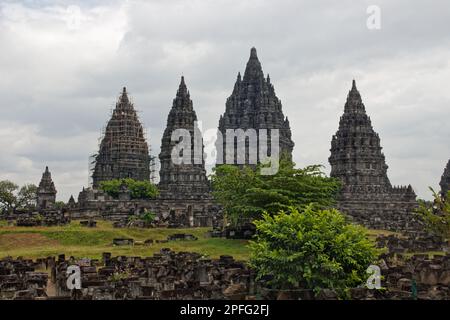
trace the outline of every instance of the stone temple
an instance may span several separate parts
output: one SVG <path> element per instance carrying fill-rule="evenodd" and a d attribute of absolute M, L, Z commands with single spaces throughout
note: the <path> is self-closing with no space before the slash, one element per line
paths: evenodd
<path fill-rule="evenodd" d="M 159 189 L 160 193 L 156 199 L 131 199 L 130 193 L 125 186 L 121 190 L 118 198 L 113 198 L 99 188 L 100 182 L 112 179 L 131 178 L 138 180 L 150 180 L 150 161 L 149 148 L 145 139 L 142 126 L 139 121 L 133 106 L 129 99 L 125 87 L 107 126 L 100 147 L 99 153 L 96 157 L 92 188 L 83 188 L 78 197 L 78 203 L 70 202 L 70 213 L 72 218 L 101 218 L 119 221 L 126 221 L 131 216 L 140 214 L 150 210 L 156 214 L 158 225 L 162 226 L 177 227 L 212 226 L 220 209 L 212 200 L 209 183 L 206 174 L 203 151 L 203 140 L 201 134 L 196 125 L 197 117 L 183 76 L 167 119 L 167 125 L 162 138 L 161 151 L 159 156 L 161 164 Z M 182 150 L 188 161 L 177 164 L 172 161 L 172 152 L 177 145 L 187 141 L 179 140 L 172 141 L 172 135 L 178 128 L 189 133 L 191 140 L 190 148 Z"/>
<path fill-rule="evenodd" d="M 144 136 L 144 131 L 133 105 L 129 100 L 126 88 L 123 88 L 123 91 L 107 125 L 100 146 L 98 154 L 95 157 L 95 167 L 92 175 L 94 187 L 98 187 L 101 181 L 125 178 L 132 178 L 136 180 L 150 180 L 150 159 L 148 146 Z"/>
<path fill-rule="evenodd" d="M 411 186 L 403 187 L 392 187 L 387 174 L 387 167 L 380 143 L 380 137 L 374 130 L 354 80 L 344 108 L 344 113 L 341 117 L 338 131 L 332 138 L 329 161 L 331 165 L 331 176 L 340 179 L 343 183 L 338 207 L 344 212 L 352 217 L 355 221 L 373 229 L 402 230 L 413 229 L 417 227 L 417 222 L 412 213 L 417 205 L 416 196 Z"/>
<path fill-rule="evenodd" d="M 218 130 L 222 133 L 222 141 L 218 140 L 216 144 L 218 152 L 218 163 L 232 163 L 226 162 L 227 156 L 226 148 L 227 134 L 227 130 L 231 129 L 235 130 L 240 129 L 244 130 L 253 129 L 257 132 L 257 143 L 258 149 L 255 156 L 258 162 L 260 162 L 259 153 L 259 129 L 279 129 L 279 150 L 280 154 L 286 154 L 288 158 L 292 158 L 292 152 L 294 144 L 291 138 L 291 133 L 289 121 L 283 114 L 281 101 L 277 97 L 269 76 L 265 77 L 255 48 L 251 48 L 250 57 L 247 63 L 243 78 L 238 74 L 232 94 L 226 101 L 226 109 L 224 114 L 220 117 Z M 239 140 L 248 145 L 249 140 L 245 141 L 245 136 L 234 138 L 234 160 L 233 164 L 244 164 L 237 160 L 237 148 Z M 245 164 L 249 164 L 249 151 L 246 147 Z M 270 154 L 270 140 L 271 132 L 268 130 L 268 154 Z M 220 155 L 220 150 L 223 150 L 223 162 Z M 229 155 L 232 160 L 233 156 Z"/>
<path fill-rule="evenodd" d="M 441 193 L 446 196 L 448 191 L 450 190 L 450 160 L 449 160 L 440 181 Z"/>
<path fill-rule="evenodd" d="M 167 119 L 167 125 L 162 138 L 161 147 L 161 151 L 159 157 L 161 166 L 159 188 L 162 198 L 166 199 L 195 198 L 209 198 L 210 186 L 206 174 L 204 156 L 204 149 L 202 136 L 197 125 L 197 116 L 193 108 L 193 104 L 183 76 Z M 178 129 L 185 130 L 189 133 L 190 139 L 187 150 L 183 150 L 184 154 L 179 157 L 182 163 L 177 164 L 172 161 L 172 151 L 177 143 L 189 142 L 181 139 L 172 142 L 172 134 Z"/>
<path fill-rule="evenodd" d="M 51 209 L 55 203 L 56 199 L 56 194 L 57 192 L 48 167 L 46 167 L 41 180 L 37 189 L 37 208 L 41 210 L 44 209 Z"/>
<path fill-rule="evenodd" d="M 161 150 L 159 157 L 161 166 L 160 171 L 160 181 L 158 185 L 160 195 L 156 202 L 158 211 L 162 213 L 163 217 L 167 217 L 170 225 L 199 226 L 212 225 L 214 216 L 218 213 L 218 206 L 214 204 L 210 191 L 210 185 L 206 175 L 204 153 L 203 139 L 197 124 L 197 116 L 193 108 L 193 104 L 183 76 L 181 81 L 168 116 L 167 123 L 161 142 Z M 179 154 L 181 163 L 175 163 L 172 158 L 175 146 L 187 146 Z M 185 131 L 181 138 L 172 140 L 172 134 Z M 186 132 L 189 136 L 190 142 L 184 140 Z"/>

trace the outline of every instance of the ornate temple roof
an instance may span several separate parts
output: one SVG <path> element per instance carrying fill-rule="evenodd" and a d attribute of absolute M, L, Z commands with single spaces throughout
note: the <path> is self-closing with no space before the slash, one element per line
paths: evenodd
<path fill-rule="evenodd" d="M 95 156 L 95 166 L 92 177 L 94 187 L 98 187 L 99 183 L 102 181 L 121 178 L 132 178 L 136 180 L 148 180 L 150 177 L 150 157 L 147 143 L 144 136 L 144 131 L 133 105 L 130 101 L 126 88 L 124 87 L 113 112 L 111 118 L 107 124 L 99 149 L 99 153 Z"/>
<path fill-rule="evenodd" d="M 258 58 L 256 49 L 252 47 L 243 78 L 239 72 L 237 77 L 232 93 L 226 102 L 226 109 L 224 114 L 220 117 L 219 124 L 219 129 L 222 133 L 225 144 L 226 129 L 253 129 L 257 130 L 262 129 L 279 129 L 280 139 L 280 151 L 286 153 L 291 157 L 294 144 L 291 138 L 291 132 L 289 122 L 283 113 L 281 101 L 278 98 L 275 93 L 274 87 L 271 82 L 268 74 L 265 79 L 261 64 Z"/>
<path fill-rule="evenodd" d="M 209 183 L 206 176 L 205 164 L 203 156 L 203 140 L 196 122 L 197 118 L 196 112 L 193 108 L 193 104 L 183 76 L 182 78 L 167 119 L 167 125 L 162 138 L 161 147 L 161 151 L 159 158 L 161 163 L 159 188 L 161 192 L 161 198 L 172 198 L 176 199 L 197 198 L 209 197 Z M 190 145 L 183 150 L 183 159 L 181 163 L 176 163 L 172 157 L 173 148 L 176 146 L 181 146 L 182 140 L 177 145 L 177 141 L 171 142 L 172 135 L 176 129 L 181 129 L 187 131 L 190 136 Z"/>
<path fill-rule="evenodd" d="M 56 194 L 56 192 L 57 192 L 48 167 L 47 165 L 44 172 L 42 175 L 42 177 L 38 187 L 38 194 L 41 193 L 52 193 Z"/>
<path fill-rule="evenodd" d="M 387 175 L 387 167 L 380 143 L 379 135 L 373 129 L 370 118 L 367 114 L 360 94 L 357 89 L 355 80 L 353 80 L 351 89 L 348 94 L 344 109 L 344 114 L 341 116 L 338 130 L 332 139 L 329 161 L 332 167 L 331 176 L 340 178 L 348 185 L 368 185 L 379 186 L 390 189 L 391 185 Z"/>

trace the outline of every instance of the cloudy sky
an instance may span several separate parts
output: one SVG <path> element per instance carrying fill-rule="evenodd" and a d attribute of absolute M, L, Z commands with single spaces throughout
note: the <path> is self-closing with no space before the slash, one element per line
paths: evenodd
<path fill-rule="evenodd" d="M 329 173 L 328 160 L 331 136 L 335 133 L 351 82 L 354 77 L 374 126 L 380 136 L 389 167 L 388 173 L 393 185 L 412 185 L 420 197 L 429 198 L 428 186 L 437 187 L 444 167 L 450 157 L 450 36 L 449 32 L 450 6 L 448 0 L 414 1 L 407 0 L 329 1 L 196 0 L 192 1 L 31 1 L 0 1 L 0 179 L 9 179 L 19 183 L 38 183 L 45 165 L 51 169 L 60 200 L 66 201 L 71 194 L 77 195 L 82 187 L 88 184 L 88 157 L 97 151 L 98 139 L 123 86 L 127 86 L 144 125 L 154 156 L 159 153 L 161 136 L 181 75 L 185 76 L 197 114 L 205 129 L 217 127 L 220 114 L 224 112 L 226 99 L 231 93 L 237 73 L 244 70 L 252 46 L 256 47 L 265 73 L 269 74 L 291 124 L 295 143 L 294 159 L 298 165 L 323 164 Z M 367 7 L 377 5 L 381 11 L 380 29 L 369 29 Z"/>

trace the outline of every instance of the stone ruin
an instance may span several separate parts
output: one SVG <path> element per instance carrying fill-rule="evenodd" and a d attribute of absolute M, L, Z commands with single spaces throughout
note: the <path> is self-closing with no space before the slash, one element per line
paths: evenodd
<path fill-rule="evenodd" d="M 253 283 L 251 273 L 243 263 L 235 261 L 232 257 L 226 256 L 214 260 L 202 258 L 200 254 L 182 252 L 178 253 L 173 252 L 168 249 L 162 249 L 160 253 L 148 258 L 134 257 L 112 257 L 107 253 L 103 254 L 102 263 L 94 260 L 81 266 L 82 278 L 82 289 L 77 292 L 72 292 L 67 289 L 67 277 L 66 270 L 69 265 L 76 263 L 73 259 L 59 259 L 52 271 L 52 280 L 55 284 L 57 297 L 72 298 L 90 300 L 105 300 L 140 299 L 158 300 L 187 299 L 211 299 L 242 298 L 252 290 Z"/>
<path fill-rule="evenodd" d="M 342 181 L 342 188 L 338 204 L 339 209 L 350 216 L 355 222 L 360 223 L 369 228 L 396 231 L 422 230 L 422 225 L 414 211 L 418 206 L 415 193 L 410 185 L 406 187 L 396 187 L 392 186 L 387 175 L 387 167 L 380 143 L 380 137 L 374 130 L 354 80 L 349 92 L 342 117 L 340 118 L 339 129 L 332 139 L 329 161 L 331 165 L 331 176 L 338 178 Z"/>
<path fill-rule="evenodd" d="M 48 211 L 44 214 L 38 213 L 25 213 L 15 216 L 16 222 L 16 226 L 25 227 L 48 226 L 46 227 L 57 226 L 61 226 L 69 224 L 71 220 L 63 214 L 57 211 Z"/>
<path fill-rule="evenodd" d="M 124 256 L 112 257 L 110 253 L 104 253 L 101 260 L 67 258 L 63 255 L 34 261 L 30 260 L 6 258 L 0 260 L 0 299 L 67 299 L 100 300 L 142 299 L 157 300 L 187 299 L 191 300 L 224 299 L 240 300 L 273 299 L 330 300 L 337 299 L 336 291 L 325 289 L 316 297 L 312 290 L 302 289 L 281 291 L 268 288 L 264 281 L 256 281 L 254 273 L 245 263 L 237 261 L 229 256 L 222 256 L 218 259 L 207 259 L 196 253 L 174 252 L 169 249 L 162 249 L 160 253 L 155 254 L 151 257 L 130 257 Z M 406 254 L 390 252 L 380 256 L 378 264 L 381 270 L 383 290 L 372 290 L 362 286 L 350 289 L 350 298 L 354 300 L 410 300 L 414 299 L 425 300 L 450 300 L 450 255 L 436 255 L 432 258 L 424 254 Z M 71 290 L 67 288 L 67 268 L 71 265 L 79 265 L 81 272 L 81 290 Z"/>
<path fill-rule="evenodd" d="M 411 234 L 407 236 L 389 235 L 379 235 L 376 240 L 379 248 L 387 248 L 389 252 L 396 253 L 405 253 L 430 252 L 437 252 L 439 251 L 450 252 L 449 243 L 443 242 L 441 238 L 428 234 L 425 232 L 421 234 Z"/>
<path fill-rule="evenodd" d="M 98 223 L 94 220 L 90 219 L 91 220 L 84 220 L 80 221 L 80 225 L 86 227 L 91 228 L 95 228 L 97 224 Z"/>
<path fill-rule="evenodd" d="M 48 274 L 44 272 L 39 272 L 35 271 L 45 266 L 44 260 L 40 259 L 35 262 L 31 260 L 5 258 L 0 260 L 0 300 L 5 300 L 9 299 L 16 300 L 26 300 L 45 298 L 47 297 L 46 289 L 48 280 Z"/>
<path fill-rule="evenodd" d="M 147 239 L 143 241 L 135 241 L 134 239 L 130 238 L 114 238 L 112 244 L 116 246 L 126 246 L 141 245 L 150 246 L 156 243 L 167 243 L 171 241 L 195 241 L 199 239 L 195 236 L 191 234 L 179 233 L 177 233 L 175 234 L 168 235 L 166 239 L 159 239 L 155 240 L 151 239 Z"/>
<path fill-rule="evenodd" d="M 73 219 L 100 219 L 113 221 L 115 227 L 129 227 L 131 220 L 134 227 L 170 227 L 174 228 L 189 227 L 209 227 L 217 225 L 221 215 L 221 208 L 209 199 L 203 199 L 189 198 L 182 200 L 156 198 L 148 200 L 140 199 L 131 199 L 127 196 L 120 199 L 115 199 L 100 190 L 92 189 L 83 189 L 79 196 L 79 200 L 76 208 L 68 210 L 68 215 Z M 140 219 L 140 215 L 144 214 L 147 210 L 156 213 L 155 219 L 150 223 Z"/>

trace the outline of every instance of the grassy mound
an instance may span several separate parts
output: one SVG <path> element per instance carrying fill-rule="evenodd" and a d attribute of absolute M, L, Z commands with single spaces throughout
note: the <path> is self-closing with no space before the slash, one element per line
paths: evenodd
<path fill-rule="evenodd" d="M 210 238 L 206 237 L 207 228 L 174 229 L 160 228 L 149 229 L 133 228 L 116 229 L 112 227 L 112 223 L 108 221 L 97 221 L 97 228 L 88 228 L 80 226 L 79 221 L 73 221 L 68 226 L 48 227 L 32 227 L 0 226 L 0 258 L 8 256 L 30 258 L 44 257 L 63 253 L 69 256 L 95 258 L 100 258 L 103 252 L 110 252 L 114 255 L 141 256 L 149 256 L 163 248 L 170 248 L 175 251 L 188 251 L 200 253 L 215 259 L 221 255 L 231 255 L 238 259 L 246 260 L 248 256 L 247 241 L 241 240 L 233 240 L 218 238 Z M 195 235 L 198 239 L 197 241 L 174 241 L 166 243 L 156 243 L 150 246 L 139 245 L 129 246 L 113 246 L 111 241 L 115 238 L 131 238 L 137 241 L 144 241 L 148 239 L 161 240 L 174 233 L 186 233 Z"/>

